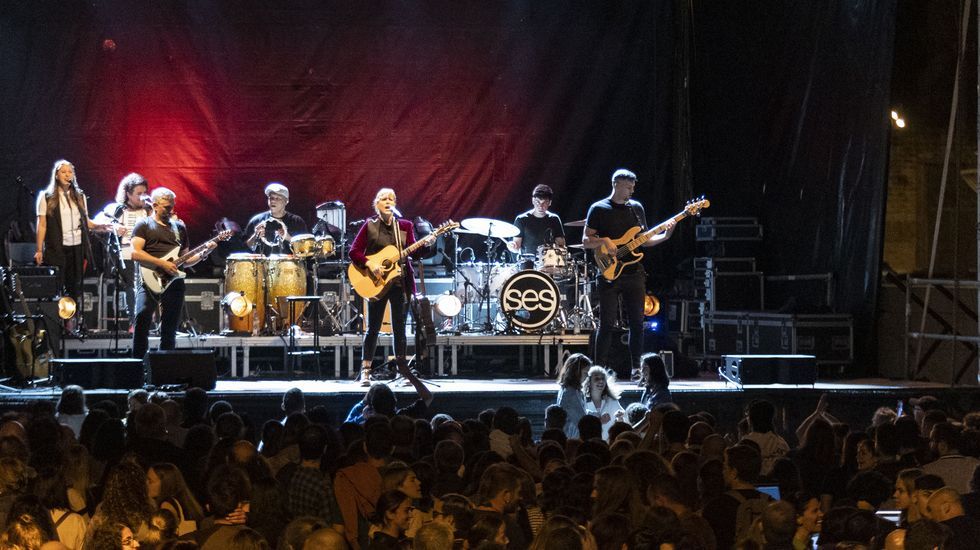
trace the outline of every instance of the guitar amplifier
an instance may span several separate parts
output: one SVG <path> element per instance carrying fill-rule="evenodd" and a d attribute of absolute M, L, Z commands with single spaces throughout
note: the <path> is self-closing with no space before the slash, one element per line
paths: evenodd
<path fill-rule="evenodd" d="M 56 301 L 61 297 L 61 290 L 63 286 L 59 268 L 50 266 L 21 266 L 11 268 L 10 272 L 17 275 L 16 280 L 22 291 L 25 298 L 29 300 Z"/>

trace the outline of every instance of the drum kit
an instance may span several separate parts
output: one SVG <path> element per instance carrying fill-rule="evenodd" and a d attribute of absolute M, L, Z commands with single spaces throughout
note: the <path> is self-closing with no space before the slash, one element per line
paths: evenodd
<path fill-rule="evenodd" d="M 454 296 L 462 302 L 456 324 L 447 328 L 462 332 L 473 330 L 483 333 L 554 333 L 570 330 L 576 333 L 596 328 L 596 320 L 592 312 L 590 297 L 594 277 L 581 245 L 561 246 L 549 244 L 539 246 L 534 254 L 516 255 L 508 261 L 492 261 L 498 257 L 497 249 L 504 241 L 517 236 L 520 230 L 508 222 L 487 218 L 466 218 L 461 223 L 463 229 L 456 232 L 483 236 L 488 261 L 460 263 L 457 256 L 453 281 Z M 584 220 L 565 224 L 571 227 L 584 227 Z M 435 303 L 438 311 L 440 303 L 438 297 Z"/>
<path fill-rule="evenodd" d="M 452 266 L 452 291 L 434 299 L 436 312 L 442 316 L 441 329 L 456 332 L 505 333 L 551 333 L 594 329 L 597 323 L 592 311 L 590 296 L 595 276 L 580 244 L 563 247 L 552 244 L 539 246 L 534 254 L 509 256 L 509 261 L 496 261 L 501 244 L 519 234 L 519 228 L 507 222 L 488 218 L 469 218 L 462 221 L 458 233 L 483 236 L 489 261 L 460 263 L 458 246 Z M 230 254 L 224 271 L 226 295 L 222 303 L 227 309 L 227 327 L 232 333 L 257 335 L 282 333 L 299 322 L 299 314 L 289 311 L 286 297 L 307 295 L 309 289 L 317 296 L 317 267 L 326 264 L 343 266 L 348 263 L 347 232 L 337 228 L 347 228 L 343 203 L 334 201 L 317 206 L 318 221 L 313 233 L 294 235 L 290 242 L 291 255 Z M 324 303 L 328 319 L 332 319 L 335 327 L 345 327 L 343 311 L 333 312 L 330 308 L 343 308 L 348 302 L 349 285 L 341 268 L 341 296 L 336 296 L 333 305 Z M 584 221 L 565 223 L 569 227 L 583 227 Z M 448 297 L 456 306 L 439 307 Z"/>

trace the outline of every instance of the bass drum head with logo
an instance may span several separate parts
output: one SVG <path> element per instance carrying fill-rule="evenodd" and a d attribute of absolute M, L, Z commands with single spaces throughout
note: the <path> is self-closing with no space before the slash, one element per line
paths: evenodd
<path fill-rule="evenodd" d="M 559 312 L 561 295 L 559 288 L 553 279 L 546 274 L 535 270 L 524 270 L 515 274 L 508 279 L 501 288 L 499 298 L 500 307 L 503 314 L 510 324 L 522 331 L 528 332 L 540 330 L 549 324 Z"/>

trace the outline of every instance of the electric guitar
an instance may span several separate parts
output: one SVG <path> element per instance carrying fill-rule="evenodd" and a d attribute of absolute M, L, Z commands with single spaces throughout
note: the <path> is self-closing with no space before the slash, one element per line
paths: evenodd
<path fill-rule="evenodd" d="M 186 278 L 186 272 L 180 271 L 174 275 L 168 273 L 161 268 L 144 266 L 140 264 L 140 273 L 145 287 L 156 295 L 164 292 L 174 280 Z M 173 262 L 179 268 L 192 257 L 202 252 L 212 243 L 228 240 L 234 233 L 230 230 L 225 230 L 183 255 L 179 255 L 181 246 L 175 248 L 159 259 Z"/>
<path fill-rule="evenodd" d="M 20 305 L 23 321 L 10 327 L 9 334 L 16 356 L 16 367 L 18 375 L 24 380 L 48 377 L 50 363 L 53 358 L 53 353 L 50 348 L 44 349 L 43 345 L 47 342 L 45 329 L 37 327 L 27 305 L 20 282 L 18 274 L 7 272 L 11 287 L 15 292 Z"/>
<path fill-rule="evenodd" d="M 612 240 L 615 249 L 610 250 L 604 245 L 594 250 L 595 261 L 603 277 L 608 281 L 613 281 L 618 278 L 624 268 L 639 261 L 643 257 L 642 253 L 635 250 L 655 235 L 665 232 L 667 225 L 671 222 L 675 223 L 689 216 L 699 215 L 702 210 L 710 206 L 710 202 L 702 196 L 701 198 L 689 200 L 682 211 L 654 227 L 642 232 L 640 227 L 634 227 L 628 230 L 618 239 Z"/>
<path fill-rule="evenodd" d="M 348 276 L 351 284 L 357 294 L 363 298 L 373 302 L 379 299 L 402 273 L 400 261 L 422 246 L 429 244 L 442 234 L 459 227 L 459 223 L 449 220 L 438 227 L 435 231 L 424 238 L 403 249 L 400 255 L 397 248 L 391 244 L 374 254 L 367 256 L 367 260 L 382 264 L 382 273 L 377 277 L 366 267 L 361 267 L 351 263 L 348 269 Z"/>

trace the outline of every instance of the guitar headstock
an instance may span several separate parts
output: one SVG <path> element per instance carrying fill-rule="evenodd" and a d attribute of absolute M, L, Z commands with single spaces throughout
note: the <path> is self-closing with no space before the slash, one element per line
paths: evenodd
<path fill-rule="evenodd" d="M 440 225 L 433 233 L 435 235 L 440 235 L 446 232 L 460 227 L 459 223 L 449 219 Z"/>
<path fill-rule="evenodd" d="M 694 216 L 699 215 L 702 210 L 710 207 L 710 201 L 701 196 L 700 198 L 692 199 L 687 202 L 684 209 L 689 216 Z"/>
<path fill-rule="evenodd" d="M 232 237 L 235 231 L 229 230 L 223 230 L 217 234 L 214 238 L 215 241 L 226 241 Z"/>

